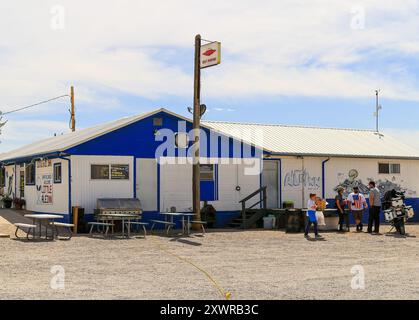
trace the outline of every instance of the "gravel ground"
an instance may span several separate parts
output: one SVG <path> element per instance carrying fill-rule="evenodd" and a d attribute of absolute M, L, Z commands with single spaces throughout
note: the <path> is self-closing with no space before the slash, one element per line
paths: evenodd
<path fill-rule="evenodd" d="M 223 230 L 207 233 L 204 237 L 174 238 L 151 236 L 146 239 L 114 240 L 93 239 L 82 236 L 75 237 L 69 241 L 41 242 L 29 242 L 0 238 L 0 298 L 5 299 L 220 299 L 220 293 L 204 274 L 189 264 L 170 254 L 173 253 L 194 263 L 213 276 L 220 286 L 232 294 L 232 299 L 419 299 L 419 225 L 407 225 L 409 236 L 404 239 L 393 234 L 379 236 L 353 232 L 346 234 L 324 233 L 325 241 L 308 241 L 300 234 L 287 234 L 281 231 L 266 231 L 262 230 L 240 231 Z M 365 271 L 365 289 L 351 290 L 351 268 L 355 265 L 361 265 Z M 65 288 L 60 290 L 51 289 L 50 282 L 53 277 L 50 268 L 55 265 L 61 265 L 65 271 Z M 384 226 L 382 232 L 389 228 Z"/>

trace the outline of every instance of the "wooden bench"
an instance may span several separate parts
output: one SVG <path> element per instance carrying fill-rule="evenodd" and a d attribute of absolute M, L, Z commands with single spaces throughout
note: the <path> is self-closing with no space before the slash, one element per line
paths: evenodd
<path fill-rule="evenodd" d="M 150 231 L 151 234 L 153 229 L 156 223 L 157 224 L 161 224 L 165 226 L 166 228 L 166 233 L 169 234 L 169 230 L 176 225 L 175 224 L 175 223 L 170 222 L 161 220 L 149 220 L 153 223 L 151 228 Z"/>
<path fill-rule="evenodd" d="M 58 230 L 60 226 L 62 229 L 66 229 L 69 235 L 64 239 L 66 240 L 70 240 L 72 237 L 72 232 L 70 228 L 73 228 L 75 224 L 57 222 L 51 222 L 50 225 L 54 227 L 55 231 L 55 235 L 57 238 L 58 240 L 59 236 L 59 234 Z"/>
<path fill-rule="evenodd" d="M 90 236 L 93 236 L 93 230 L 96 225 L 97 232 L 98 230 L 99 232 L 99 227 L 104 227 L 105 233 L 104 232 L 105 237 L 108 235 L 109 227 L 113 227 L 114 225 L 113 223 L 99 222 L 88 222 L 88 225 L 91 225 L 90 231 L 89 232 Z"/>
<path fill-rule="evenodd" d="M 125 224 L 127 228 L 127 230 L 131 231 L 130 230 L 129 228 L 133 225 L 141 226 L 143 229 L 144 234 L 144 238 L 146 238 L 146 227 L 148 224 L 149 223 L 134 221 L 129 221 L 125 222 Z"/>
<path fill-rule="evenodd" d="M 31 231 L 33 231 L 33 234 L 37 226 L 33 224 L 19 223 L 14 223 L 14 226 L 16 226 L 15 236 L 17 239 L 21 239 L 17 234 L 20 228 L 24 233 L 26 231 L 21 228 L 25 228 L 27 229 L 26 233 L 26 237 L 28 241 L 29 239 L 30 230 Z"/>
<path fill-rule="evenodd" d="M 200 225 L 202 230 L 203 234 L 205 234 L 205 230 L 204 225 L 208 224 L 207 223 L 206 221 L 202 221 L 194 220 L 189 223 L 194 224 L 196 224 Z"/>

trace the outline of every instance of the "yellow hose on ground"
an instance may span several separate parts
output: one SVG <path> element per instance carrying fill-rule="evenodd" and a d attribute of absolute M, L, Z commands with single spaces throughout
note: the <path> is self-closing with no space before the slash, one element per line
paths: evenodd
<path fill-rule="evenodd" d="M 206 276 L 219 292 L 224 299 L 229 300 L 231 299 L 231 292 L 226 292 L 217 282 L 209 273 L 191 261 L 178 255 L 177 254 L 170 251 L 161 244 L 160 241 L 156 240 L 157 247 L 162 251 L 167 253 L 173 256 L 182 261 L 191 265 L 201 272 Z M 154 241 L 154 237 L 152 236 L 152 237 Z"/>

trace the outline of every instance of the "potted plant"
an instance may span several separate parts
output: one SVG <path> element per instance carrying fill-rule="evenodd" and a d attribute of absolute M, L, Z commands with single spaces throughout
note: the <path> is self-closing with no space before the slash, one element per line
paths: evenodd
<path fill-rule="evenodd" d="M 18 198 L 14 198 L 13 201 L 14 206 L 17 210 L 21 210 L 25 206 L 26 202 L 24 199 Z"/>
<path fill-rule="evenodd" d="M 3 201 L 4 208 L 11 208 L 13 200 L 12 199 L 9 195 L 4 195 L 2 198 L 2 203 Z"/>

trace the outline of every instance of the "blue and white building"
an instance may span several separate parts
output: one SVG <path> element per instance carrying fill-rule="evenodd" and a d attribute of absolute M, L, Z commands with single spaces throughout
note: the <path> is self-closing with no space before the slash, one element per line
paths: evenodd
<path fill-rule="evenodd" d="M 359 185 L 362 192 L 372 178 L 383 191 L 393 188 L 405 190 L 408 200 L 419 213 L 419 152 L 385 134 L 362 130 L 203 121 L 201 139 L 201 201 L 206 201 L 214 206 L 217 211 L 217 225 L 222 226 L 238 215 L 241 208 L 240 200 L 266 184 L 268 192 L 268 207 L 279 208 L 284 201 L 293 201 L 296 207 L 304 207 L 310 193 L 315 193 L 330 200 L 334 198 L 336 187 L 343 186 L 350 192 L 352 185 Z M 158 212 L 174 207 L 179 211 L 189 210 L 192 205 L 192 165 L 191 120 L 165 109 L 159 109 L 154 111 L 43 140 L 0 155 L 3 194 L 26 199 L 26 209 L 36 212 L 62 214 L 69 221 L 72 206 L 84 207 L 86 215 L 93 214 L 98 197 L 140 198 L 144 212 L 143 219 L 155 218 Z"/>

